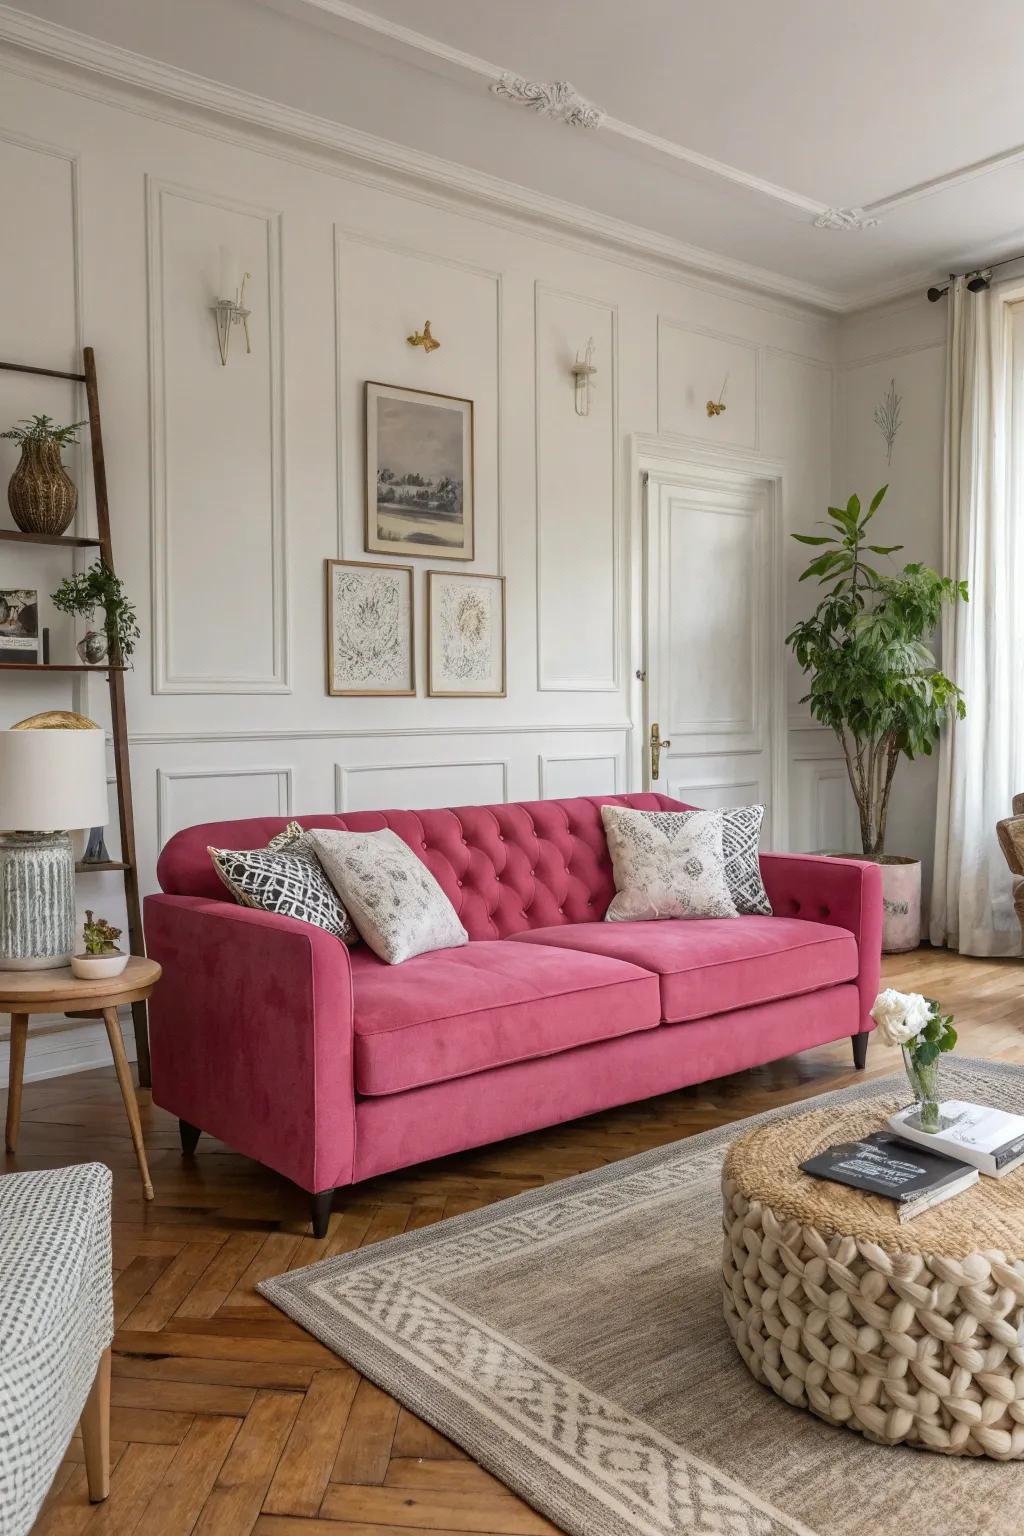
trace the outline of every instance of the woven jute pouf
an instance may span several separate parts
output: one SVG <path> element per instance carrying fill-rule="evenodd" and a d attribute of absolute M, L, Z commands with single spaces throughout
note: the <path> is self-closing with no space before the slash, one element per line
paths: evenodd
<path fill-rule="evenodd" d="M 1024 1451 L 1024 1169 L 999 1180 L 984 1178 L 961 1196 L 901 1226 L 889 1201 L 800 1173 L 798 1163 L 818 1151 L 882 1128 L 899 1100 L 866 1108 L 828 1109 L 764 1124 L 730 1146 L 723 1170 L 723 1296 L 726 1321 L 749 1372 L 788 1402 L 884 1444 L 905 1443 L 945 1454 L 1021 1460 Z"/>

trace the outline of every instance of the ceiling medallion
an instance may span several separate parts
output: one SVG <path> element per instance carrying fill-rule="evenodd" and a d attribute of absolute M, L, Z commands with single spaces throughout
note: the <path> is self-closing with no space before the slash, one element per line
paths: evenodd
<path fill-rule="evenodd" d="M 492 84 L 491 89 L 494 94 L 515 104 L 527 107 L 543 115 L 563 122 L 573 127 L 596 129 L 600 127 L 606 115 L 604 111 L 581 96 L 568 81 L 532 82 L 519 75 L 505 72 Z"/>
<path fill-rule="evenodd" d="M 827 208 L 818 214 L 813 221 L 816 228 L 843 231 L 873 229 L 880 223 L 880 219 L 866 215 L 864 209 L 854 208 Z"/>

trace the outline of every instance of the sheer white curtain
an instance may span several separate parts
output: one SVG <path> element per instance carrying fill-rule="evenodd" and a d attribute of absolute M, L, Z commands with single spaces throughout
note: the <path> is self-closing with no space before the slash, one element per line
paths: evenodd
<path fill-rule="evenodd" d="M 946 614 L 942 626 L 942 666 L 965 691 L 968 718 L 945 729 L 940 750 L 935 860 L 930 921 L 931 940 L 973 955 L 1007 955 L 1021 952 L 1020 931 L 1013 911 L 1010 877 L 995 836 L 995 822 L 1010 813 L 1013 792 L 1024 790 L 1024 624 L 1019 613 L 1024 602 L 1020 553 L 1024 543 L 1015 530 L 1023 507 L 1018 488 L 1024 419 L 1021 403 L 1022 352 L 1014 347 L 1014 332 L 1024 328 L 1008 299 L 1019 284 L 994 285 L 991 291 L 971 295 L 960 277 L 950 287 L 944 462 L 944 571 L 969 582 L 970 600 Z"/>

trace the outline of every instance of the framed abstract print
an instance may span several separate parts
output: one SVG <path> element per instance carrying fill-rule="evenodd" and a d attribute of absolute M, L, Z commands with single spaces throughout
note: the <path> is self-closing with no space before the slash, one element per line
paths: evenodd
<path fill-rule="evenodd" d="M 422 391 L 366 382 L 366 548 L 368 552 L 460 560 L 474 559 L 473 401 Z"/>
<path fill-rule="evenodd" d="M 505 697 L 506 688 L 505 582 L 503 577 L 463 573 L 428 571 L 427 580 L 428 697 Z"/>
<path fill-rule="evenodd" d="M 414 607 L 413 568 L 330 559 L 325 562 L 327 586 L 326 623 L 327 659 L 327 691 L 332 696 L 415 696 Z"/>

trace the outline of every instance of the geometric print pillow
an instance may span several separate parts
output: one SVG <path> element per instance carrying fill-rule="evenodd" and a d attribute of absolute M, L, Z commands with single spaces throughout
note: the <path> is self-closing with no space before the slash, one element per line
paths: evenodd
<path fill-rule="evenodd" d="M 215 871 L 240 904 L 293 917 L 319 927 L 347 945 L 359 943 L 359 936 L 345 908 L 317 860 L 309 835 L 298 823 L 294 822 L 271 840 L 266 849 L 250 850 L 208 849 Z"/>
<path fill-rule="evenodd" d="M 725 809 L 720 812 L 723 822 L 723 846 L 726 880 L 737 911 L 747 915 L 772 915 L 772 908 L 762 880 L 759 862 L 759 840 L 765 809 L 764 805 L 745 805 L 738 807 Z"/>
<path fill-rule="evenodd" d="M 734 917 L 738 915 L 725 877 L 722 815 L 712 811 L 674 812 L 649 812 L 605 804 L 601 810 L 613 872 L 616 894 L 605 913 L 605 922 Z"/>

